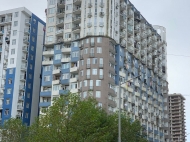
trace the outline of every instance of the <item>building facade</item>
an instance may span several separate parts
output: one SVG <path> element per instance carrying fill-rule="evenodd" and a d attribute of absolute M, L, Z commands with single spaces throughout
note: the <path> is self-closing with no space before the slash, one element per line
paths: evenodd
<path fill-rule="evenodd" d="M 22 7 L 23 8 L 18 8 L 4 11 L 0 11 L 0 52 L 1 50 L 0 59 L 0 81 L 0 111 L 1 125 L 6 120 L 12 117 L 16 118 L 20 118 L 26 125 L 30 125 L 38 114 L 38 107 L 40 87 L 41 78 L 40 80 L 42 55 L 44 39 L 44 33 L 43 29 L 45 25 L 45 23 L 26 8 Z"/>
<path fill-rule="evenodd" d="M 171 94 L 168 96 L 169 100 L 169 112 L 170 128 L 171 138 L 171 142 L 185 142 L 186 140 L 186 134 L 185 129 L 186 131 L 185 120 L 185 114 L 184 109 L 185 111 L 185 107 L 184 103 L 185 99 L 181 94 L 179 94 L 173 93 L 175 94 Z"/>
<path fill-rule="evenodd" d="M 164 27 L 151 25 L 147 21 L 133 5 L 130 1 L 126 0 L 48 0 L 46 12 L 47 18 L 45 47 L 43 53 L 43 61 L 42 82 L 39 107 L 40 107 L 40 114 L 44 114 L 42 110 L 48 108 L 52 103 L 52 99 L 60 96 L 66 94 L 69 90 L 74 93 L 79 93 L 83 99 L 89 95 L 96 97 L 98 104 L 109 112 L 117 111 L 118 107 L 118 86 L 121 84 L 122 111 L 126 111 L 132 120 L 139 119 L 146 129 L 149 141 L 156 142 L 170 142 L 166 135 L 167 131 L 168 117 L 166 113 L 167 109 L 167 97 L 168 91 L 167 82 L 166 31 Z M 126 80 L 130 80 L 125 84 Z"/>

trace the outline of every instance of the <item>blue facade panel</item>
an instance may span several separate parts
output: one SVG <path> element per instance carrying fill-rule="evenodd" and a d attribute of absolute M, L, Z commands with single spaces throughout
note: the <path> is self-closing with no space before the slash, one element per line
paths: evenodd
<path fill-rule="evenodd" d="M 59 93 L 61 95 L 65 95 L 69 93 L 69 91 L 67 90 L 60 90 Z"/>
<path fill-rule="evenodd" d="M 40 92 L 40 97 L 51 97 L 51 91 L 46 91 L 44 92 Z"/>
<path fill-rule="evenodd" d="M 9 74 L 9 70 L 11 69 L 7 69 L 6 72 L 6 77 L 4 89 L 4 98 L 2 108 L 3 106 L 2 117 L 2 123 L 3 125 L 4 121 L 11 118 L 12 106 L 13 100 L 14 86 L 15 76 L 16 70 L 15 68 L 11 68 L 13 69 L 13 73 L 11 74 Z M 10 93 L 8 95 L 7 92 L 8 94 L 7 90 L 10 89 L 11 89 Z M 9 104 L 8 105 L 6 100 L 10 100 Z M 11 81 L 11 82 L 9 81 L 10 79 Z M 8 114 L 7 112 L 8 110 Z"/>
<path fill-rule="evenodd" d="M 39 105 L 39 107 L 47 107 L 51 105 L 51 102 L 40 102 Z"/>

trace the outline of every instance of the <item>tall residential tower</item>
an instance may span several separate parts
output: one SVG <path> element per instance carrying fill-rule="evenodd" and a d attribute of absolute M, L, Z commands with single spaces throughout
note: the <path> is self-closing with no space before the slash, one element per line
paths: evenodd
<path fill-rule="evenodd" d="M 174 142 L 185 142 L 186 140 L 186 136 L 185 129 L 186 131 L 185 120 L 185 114 L 184 109 L 185 111 L 185 107 L 184 103 L 185 99 L 181 94 L 179 94 L 173 93 L 175 94 L 170 94 L 168 98 L 169 98 L 169 115 L 170 125 L 171 141 Z"/>
<path fill-rule="evenodd" d="M 0 11 L 0 81 L 0 116 L 2 124 L 6 120 L 12 117 L 21 118 L 24 124 L 30 125 L 30 124 L 38 114 L 38 108 L 40 87 L 41 78 L 40 80 L 41 68 L 42 54 L 44 39 L 44 33 L 43 29 L 46 24 L 26 8 L 22 7 L 23 8 L 18 8 L 4 11 Z"/>
<path fill-rule="evenodd" d="M 150 24 L 147 21 L 133 5 L 130 1 L 126 0 L 48 0 L 46 12 L 47 18 L 45 47 L 43 53 L 43 59 L 42 63 L 43 67 L 41 92 L 40 95 L 40 113 L 49 106 L 52 105 L 52 99 L 66 94 L 69 90 L 74 93 L 78 92 L 82 98 L 92 94 L 98 101 L 100 106 L 110 113 L 118 109 L 118 85 L 123 84 L 121 89 L 122 103 L 121 109 L 127 112 L 133 120 L 139 119 L 147 131 L 149 141 L 156 142 L 170 142 L 165 136 L 164 131 L 167 123 L 165 119 L 168 119 L 164 112 L 164 95 L 168 95 L 167 80 L 166 38 L 166 33 L 165 29 L 158 26 L 154 27 Z M 124 83 L 126 80 L 130 80 L 128 83 Z"/>

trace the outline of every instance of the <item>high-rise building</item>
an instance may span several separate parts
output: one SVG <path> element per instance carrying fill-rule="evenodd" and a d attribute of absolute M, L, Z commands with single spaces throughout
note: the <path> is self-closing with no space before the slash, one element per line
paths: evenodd
<path fill-rule="evenodd" d="M 22 8 L 18 8 L 4 11 L 0 11 L 0 81 L 0 116 L 2 124 L 6 120 L 12 117 L 22 119 L 23 123 L 30 125 L 38 114 L 38 106 L 39 100 L 40 86 L 41 78 L 40 80 L 41 69 L 42 55 L 44 40 L 44 33 L 43 29 L 45 25 L 45 23 L 30 11 L 23 7 Z"/>
<path fill-rule="evenodd" d="M 185 99 L 181 94 L 179 94 L 173 93 L 175 94 L 171 94 L 168 96 L 169 100 L 169 112 L 170 128 L 171 138 L 171 142 L 185 142 L 186 140 L 186 136 L 185 129 L 186 131 L 185 118 L 185 114 L 184 109 L 185 111 L 185 107 L 184 103 Z"/>
<path fill-rule="evenodd" d="M 121 108 L 128 113 L 132 120 L 139 119 L 147 131 L 148 140 L 153 142 L 169 142 L 169 139 L 164 135 L 167 131 L 165 128 L 167 121 L 163 119 L 168 119 L 164 111 L 164 95 L 167 101 L 168 90 L 167 85 L 166 32 L 164 27 L 150 25 L 147 21 L 133 5 L 130 1 L 126 0 L 48 0 L 46 12 L 47 18 L 45 47 L 43 53 L 43 59 L 42 63 L 43 67 L 41 92 L 40 95 L 40 114 L 45 109 L 52 104 L 52 99 L 60 96 L 66 94 L 69 90 L 74 93 L 79 93 L 83 99 L 89 95 L 94 96 L 102 107 L 110 113 L 118 109 L 118 87 L 121 83 L 121 95 L 122 103 Z M 131 80 L 126 83 L 123 83 L 127 80 Z"/>

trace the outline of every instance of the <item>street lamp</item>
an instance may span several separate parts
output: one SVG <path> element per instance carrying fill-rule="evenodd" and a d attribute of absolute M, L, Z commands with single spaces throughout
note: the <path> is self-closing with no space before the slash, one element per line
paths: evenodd
<path fill-rule="evenodd" d="M 127 81 L 120 84 L 120 79 L 119 82 L 119 93 L 118 91 L 119 95 L 119 107 L 118 120 L 118 142 L 121 142 L 121 85 L 122 85 L 132 80 L 141 76 L 142 75 L 139 75 L 131 79 L 127 80 Z"/>

